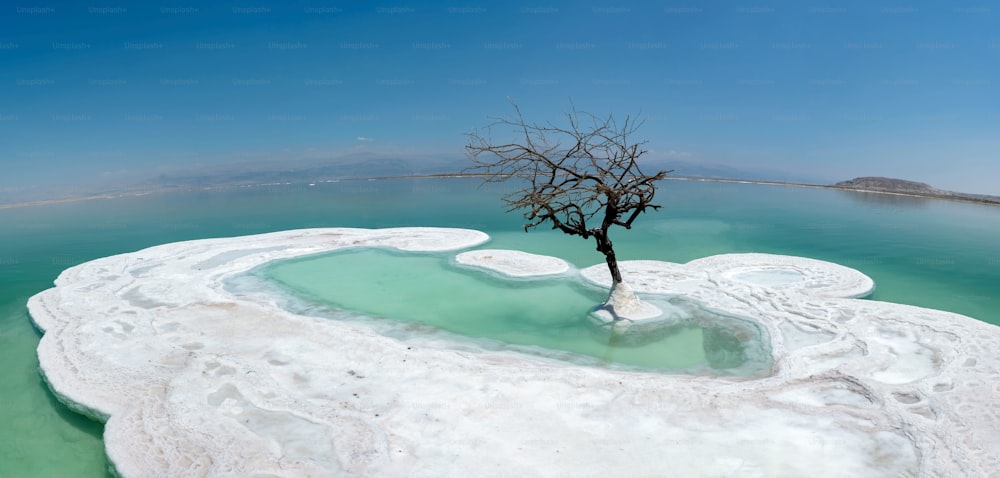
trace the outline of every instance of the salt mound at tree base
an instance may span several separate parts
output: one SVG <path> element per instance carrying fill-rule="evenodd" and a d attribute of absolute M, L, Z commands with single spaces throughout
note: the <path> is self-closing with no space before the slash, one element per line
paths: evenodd
<path fill-rule="evenodd" d="M 850 298 L 870 293 L 870 280 L 805 259 L 763 255 L 716 256 L 682 264 L 646 261 L 622 262 L 624 278 L 637 292 L 682 295 L 719 311 L 756 319 L 768 332 L 776 366 L 768 375 L 751 379 L 624 372 L 579 366 L 512 352 L 488 351 L 433 336 L 402 341 L 380 335 L 358 323 L 299 316 L 280 309 L 267 297 L 238 296 L 224 290 L 223 281 L 267 262 L 346 247 L 373 246 L 418 251 L 463 249 L 486 242 L 486 234 L 456 229 L 402 228 L 381 230 L 317 229 L 170 244 L 88 262 L 62 272 L 54 287 L 29 299 L 29 311 L 44 335 L 37 349 L 42 373 L 55 394 L 74 409 L 107 420 L 104 439 L 111 463 L 122 476 L 338 476 L 626 475 L 823 476 L 988 476 L 1000 467 L 997 411 L 1000 328 L 947 312 Z M 600 283 L 599 272 L 587 268 L 581 274 Z"/>

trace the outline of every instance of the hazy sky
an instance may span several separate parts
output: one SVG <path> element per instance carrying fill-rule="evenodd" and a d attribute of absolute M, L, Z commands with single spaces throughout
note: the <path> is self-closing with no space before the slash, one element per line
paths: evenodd
<path fill-rule="evenodd" d="M 727 164 L 746 169 L 776 169 L 835 181 L 863 175 L 894 176 L 967 192 L 1000 193 L 1000 7 L 987 1 L 911 2 L 718 1 L 370 2 L 238 2 L 35 2 L 4 2 L 0 15 L 0 189 L 43 183 L 48 178 L 116 178 L 174 167 L 246 159 L 322 157 L 355 151 L 462 156 L 465 131 L 486 124 L 486 116 L 510 113 L 509 97 L 533 120 L 557 119 L 572 101 L 582 110 L 620 115 L 640 112 L 648 120 L 641 132 L 655 155 L 691 163 Z"/>

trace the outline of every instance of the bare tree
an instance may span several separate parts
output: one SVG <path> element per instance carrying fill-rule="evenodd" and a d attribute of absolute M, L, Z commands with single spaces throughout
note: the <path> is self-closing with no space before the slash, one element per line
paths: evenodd
<path fill-rule="evenodd" d="M 515 103 L 516 117 L 498 118 L 482 133 L 478 130 L 468 134 L 469 142 L 466 149 L 474 164 L 469 170 L 484 174 L 487 182 L 501 182 L 516 178 L 526 180 L 527 186 L 503 196 L 511 211 L 522 210 L 526 219 L 525 230 L 547 223 L 567 234 L 595 239 L 598 251 L 604 255 L 615 286 L 623 281 L 608 232 L 614 224 L 629 229 L 640 213 L 661 207 L 653 204 L 656 181 L 664 178 L 670 171 L 660 171 L 652 175 L 643 173 L 637 160 L 648 151 L 642 149 L 645 141 L 634 142 L 632 135 L 642 125 L 629 116 L 620 124 L 610 115 L 605 118 L 572 110 L 566 114 L 567 126 L 543 125 L 527 122 Z M 498 129 L 513 131 L 517 138 L 511 142 L 493 142 L 492 131 Z"/>

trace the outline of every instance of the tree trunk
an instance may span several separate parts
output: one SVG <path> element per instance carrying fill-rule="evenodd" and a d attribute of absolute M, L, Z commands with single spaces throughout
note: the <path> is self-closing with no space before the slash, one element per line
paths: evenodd
<path fill-rule="evenodd" d="M 612 288 L 617 284 L 623 281 L 619 269 L 615 253 L 611 242 L 608 237 L 606 229 L 601 229 L 594 232 L 595 239 L 597 243 L 597 250 L 602 253 L 603 253 L 613 281 Z"/>

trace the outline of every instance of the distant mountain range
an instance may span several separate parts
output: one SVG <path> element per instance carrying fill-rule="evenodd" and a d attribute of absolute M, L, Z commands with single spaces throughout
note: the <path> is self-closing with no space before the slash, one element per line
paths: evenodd
<path fill-rule="evenodd" d="M 1000 197 L 996 196 L 968 194 L 938 189 L 924 183 L 884 177 L 861 177 L 840 182 L 830 186 L 839 189 L 897 194 L 977 202 L 993 204 L 1000 204 Z"/>
<path fill-rule="evenodd" d="M 151 177 L 98 186 L 81 184 L 16 190 L 0 190 L 0 207 L 31 203 L 62 202 L 85 198 L 108 197 L 170 191 L 288 183 L 297 184 L 339 180 L 376 178 L 461 175 L 470 164 L 466 157 L 415 156 L 411 155 L 394 156 L 372 153 L 356 153 L 332 157 L 285 160 L 248 161 L 179 169 Z M 793 185 L 960 200 L 1000 205 L 1000 197 L 968 194 L 937 189 L 924 183 L 881 177 L 862 177 L 830 185 L 825 180 L 783 171 L 733 167 L 728 165 L 674 160 L 654 160 L 644 165 L 645 171 L 672 170 L 670 177 L 677 179 L 748 182 L 782 185 Z"/>

